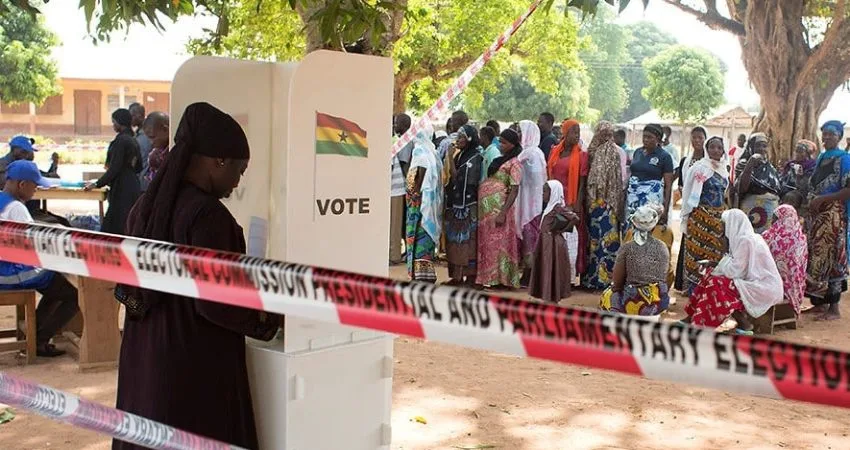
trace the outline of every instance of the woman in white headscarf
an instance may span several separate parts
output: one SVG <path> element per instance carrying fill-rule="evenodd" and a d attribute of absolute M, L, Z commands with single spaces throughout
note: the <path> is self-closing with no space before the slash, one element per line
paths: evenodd
<path fill-rule="evenodd" d="M 544 154 L 539 147 L 540 141 L 540 132 L 538 127 L 534 122 L 522 119 L 519 123 L 522 151 L 517 158 L 523 170 L 515 212 L 517 229 L 517 237 L 520 241 L 521 255 L 524 271 L 524 279 L 527 280 L 531 270 L 532 260 L 540 232 L 539 226 L 543 207 L 543 190 L 547 180 L 546 162 Z"/>
<path fill-rule="evenodd" d="M 717 136 L 713 136 L 705 142 L 705 151 L 708 157 L 703 157 L 684 171 L 685 177 L 683 184 L 682 207 L 681 213 L 682 217 L 681 227 L 683 235 L 683 290 L 690 294 L 701 278 L 699 261 L 708 261 L 716 264 L 722 259 L 724 250 L 722 214 L 727 208 L 726 201 L 729 178 L 726 156 L 723 139 Z"/>
<path fill-rule="evenodd" d="M 570 266 L 570 257 L 566 243 L 566 232 L 574 227 L 579 221 L 578 216 L 572 211 L 566 208 L 562 183 L 555 180 L 551 180 L 544 184 L 541 199 L 546 206 L 542 214 L 539 237 L 532 259 L 532 268 L 529 286 L 529 294 L 533 297 L 542 299 L 548 302 L 558 302 L 570 296 L 571 292 L 571 280 L 569 276 L 572 270 Z"/>
<path fill-rule="evenodd" d="M 663 207 L 659 204 L 652 203 L 638 207 L 630 219 L 634 235 L 634 239 L 624 243 L 619 250 L 613 272 L 613 284 L 603 292 L 600 302 L 600 310 L 632 315 L 649 316 L 658 316 L 669 307 L 669 299 L 667 277 L 670 255 L 666 244 L 652 235 L 652 231 L 656 227 Z"/>
<path fill-rule="evenodd" d="M 688 316 L 684 321 L 699 326 L 714 328 L 720 325 L 731 315 L 738 323 L 736 333 L 751 335 L 753 327 L 746 315 L 756 318 L 761 317 L 773 306 L 783 301 L 783 282 L 768 245 L 762 237 L 756 233 L 747 215 L 739 209 L 730 209 L 722 214 L 729 251 L 711 272 L 706 275 L 694 290 L 690 302 L 685 309 Z"/>
<path fill-rule="evenodd" d="M 411 162 L 407 177 L 406 259 L 408 272 L 411 280 L 436 282 L 436 274 L 433 262 L 442 230 L 443 183 L 441 177 L 442 165 L 433 142 L 433 128 L 427 123 L 415 136 Z"/>

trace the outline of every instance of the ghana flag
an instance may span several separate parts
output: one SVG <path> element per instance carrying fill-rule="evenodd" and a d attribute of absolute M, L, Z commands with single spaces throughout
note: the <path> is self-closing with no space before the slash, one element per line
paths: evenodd
<path fill-rule="evenodd" d="M 361 157 L 368 157 L 368 152 L 367 133 L 358 125 L 351 121 L 326 114 L 317 112 L 316 137 L 316 154 L 325 154 Z"/>

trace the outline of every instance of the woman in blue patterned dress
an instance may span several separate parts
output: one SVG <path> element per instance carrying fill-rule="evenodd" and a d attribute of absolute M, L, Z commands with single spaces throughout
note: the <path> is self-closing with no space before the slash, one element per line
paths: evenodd
<path fill-rule="evenodd" d="M 589 217 L 589 258 L 585 273 L 581 277 L 582 286 L 589 289 L 601 290 L 611 285 L 614 266 L 620 246 L 619 228 L 622 211 L 624 189 L 621 165 L 621 150 L 613 140 L 614 125 L 606 121 L 601 121 L 597 126 L 592 140 L 588 148 L 589 172 L 587 183 L 587 209 Z"/>
<path fill-rule="evenodd" d="M 684 283 L 683 288 L 690 295 L 692 289 L 700 282 L 700 261 L 707 260 L 716 264 L 722 259 L 724 251 L 724 230 L 721 215 L 728 208 L 725 201 L 729 180 L 723 139 L 715 135 L 705 143 L 707 157 L 703 157 L 687 170 L 683 185 L 682 208 L 682 229 L 684 245 Z"/>

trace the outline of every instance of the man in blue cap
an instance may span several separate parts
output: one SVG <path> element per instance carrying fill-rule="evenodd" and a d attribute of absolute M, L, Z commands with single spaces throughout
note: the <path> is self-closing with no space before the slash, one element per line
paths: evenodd
<path fill-rule="evenodd" d="M 36 311 L 36 328 L 37 356 L 54 357 L 66 353 L 50 343 L 50 339 L 75 316 L 78 310 L 77 289 L 67 281 L 62 274 L 39 268 L 10 262 L 0 261 L 0 290 L 10 290 L 33 289 L 39 292 L 42 296 Z M 54 183 L 43 177 L 34 161 L 18 160 L 10 163 L 6 169 L 4 189 L 0 193 L 0 220 L 30 223 L 34 221 L 24 203 L 32 199 L 38 186 L 48 187 Z"/>
<path fill-rule="evenodd" d="M 27 160 L 32 161 L 34 158 L 34 151 L 37 150 L 33 147 L 35 140 L 25 136 L 20 135 L 14 137 L 9 143 L 10 150 L 8 154 L 0 158 L 0 187 L 5 181 L 5 174 L 8 165 L 14 161 L 21 160 Z"/>

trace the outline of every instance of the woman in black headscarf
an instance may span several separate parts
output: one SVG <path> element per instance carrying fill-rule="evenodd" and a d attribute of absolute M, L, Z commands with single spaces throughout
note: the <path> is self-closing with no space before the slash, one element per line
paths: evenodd
<path fill-rule="evenodd" d="M 468 124 L 460 128 L 454 145 L 449 151 L 449 165 L 448 183 L 446 187 L 445 220 L 446 249 L 449 268 L 450 285 L 465 284 L 471 285 L 475 283 L 477 267 L 478 193 L 482 172 L 483 158 L 477 130 Z"/>
<path fill-rule="evenodd" d="M 765 231 L 771 226 L 774 210 L 779 206 L 781 189 L 782 186 L 779 173 L 767 157 L 768 139 L 764 133 L 754 133 L 750 138 L 744 153 L 736 165 L 735 187 L 739 203 L 738 208 L 744 211 L 748 216 L 756 232 L 760 234 Z"/>
<path fill-rule="evenodd" d="M 123 294 L 116 294 L 128 309 L 120 357 L 117 400 L 117 408 L 185 430 L 252 450 L 258 447 L 245 356 L 245 335 L 266 341 L 273 338 L 280 322 L 277 316 L 258 311 L 143 289 L 122 288 Z M 132 236 L 218 250 L 244 253 L 246 249 L 243 231 L 220 199 L 227 198 L 238 184 L 249 162 L 249 147 L 245 133 L 232 117 L 206 103 L 196 103 L 187 107 L 180 123 L 169 157 L 131 213 L 127 229 Z M 139 447 L 115 440 L 112 449 L 134 449 Z"/>
<path fill-rule="evenodd" d="M 117 135 L 108 148 L 106 160 L 106 172 L 96 182 L 87 184 L 84 189 L 88 190 L 110 186 L 107 198 L 109 207 L 101 225 L 101 231 L 114 234 L 124 234 L 125 224 L 129 213 L 140 194 L 141 190 L 137 174 L 142 171 L 141 153 L 131 127 L 131 115 L 128 109 L 120 108 L 113 112 L 112 116 L 113 128 Z"/>

